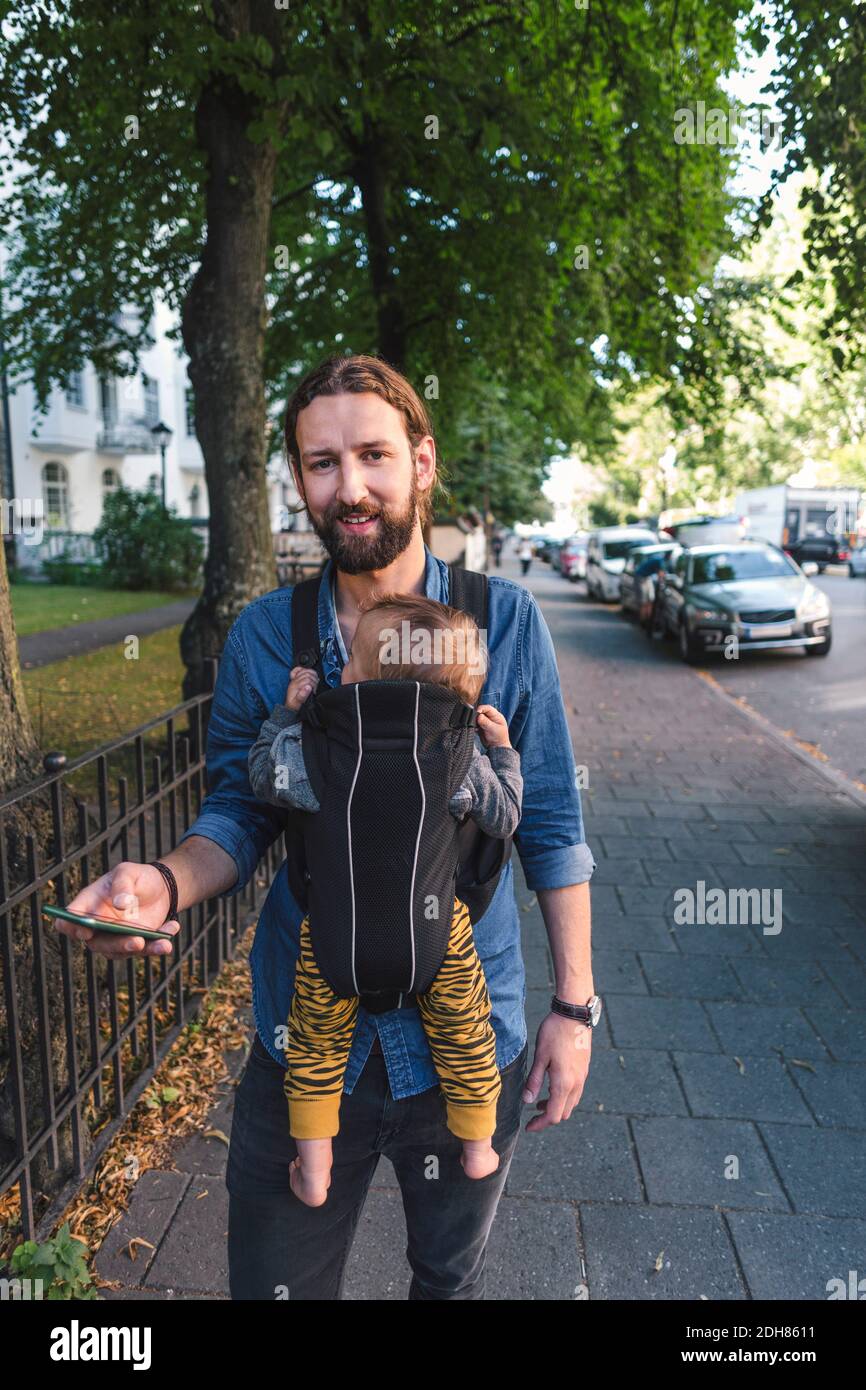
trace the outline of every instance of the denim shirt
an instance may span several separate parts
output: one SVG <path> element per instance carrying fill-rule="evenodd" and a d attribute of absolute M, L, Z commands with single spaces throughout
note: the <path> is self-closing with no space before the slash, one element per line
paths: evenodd
<path fill-rule="evenodd" d="M 524 785 L 521 819 L 514 837 L 528 887 L 534 891 L 588 882 L 596 865 L 585 840 L 572 746 L 565 716 L 553 643 L 544 618 L 530 590 L 510 580 L 490 575 L 487 634 L 488 676 L 479 702 L 495 705 L 507 719 L 511 744 L 519 751 Z M 228 635 L 218 670 L 207 735 L 207 792 L 199 815 L 180 840 L 199 834 L 216 842 L 235 860 L 239 878 L 224 898 L 242 891 L 264 854 L 284 830 L 284 812 L 255 798 L 248 777 L 248 754 L 273 706 L 283 702 L 293 663 L 290 585 L 254 599 L 237 617 Z M 489 908 L 472 930 L 490 996 L 497 1065 L 501 1070 L 520 1054 L 527 1040 L 524 1006 L 526 986 L 512 864 L 509 858 Z M 276 1038 L 283 1038 L 292 1000 L 302 913 L 289 889 L 285 860 L 271 885 L 258 920 L 250 957 L 254 1018 L 261 1041 L 275 1061 L 287 1065 Z M 378 1032 L 394 1100 L 417 1094 L 440 1083 L 416 1004 L 373 1016 L 360 1004 L 342 1088 L 351 1095 Z M 327 559 L 319 591 L 318 622 L 325 683 L 337 687 L 347 656 L 335 611 L 333 561 Z M 425 546 L 425 594 L 441 603 L 449 602 L 449 568 Z"/>

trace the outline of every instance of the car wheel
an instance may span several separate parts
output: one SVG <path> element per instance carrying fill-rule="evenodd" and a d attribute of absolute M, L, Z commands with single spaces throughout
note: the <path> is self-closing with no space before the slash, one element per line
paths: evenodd
<path fill-rule="evenodd" d="M 829 629 L 825 640 L 819 644 L 804 648 L 808 656 L 824 656 L 828 654 L 831 649 L 832 643 L 832 633 Z"/>
<path fill-rule="evenodd" d="M 849 561 L 848 570 L 849 578 L 856 578 L 854 566 Z"/>
<path fill-rule="evenodd" d="M 702 658 L 704 654 L 700 646 L 690 634 L 685 621 L 681 621 L 679 629 L 679 648 L 682 659 L 687 663 L 691 665 L 697 664 Z"/>
<path fill-rule="evenodd" d="M 819 573 L 824 573 L 827 567 L 826 562 L 818 562 L 818 569 Z"/>

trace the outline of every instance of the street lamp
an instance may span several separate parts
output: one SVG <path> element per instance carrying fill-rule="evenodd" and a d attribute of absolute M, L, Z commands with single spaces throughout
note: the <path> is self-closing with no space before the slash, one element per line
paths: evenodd
<path fill-rule="evenodd" d="M 160 450 L 161 458 L 161 494 L 163 510 L 166 510 L 166 449 L 173 435 L 173 431 L 167 425 L 160 421 L 150 430 L 154 440 Z"/>

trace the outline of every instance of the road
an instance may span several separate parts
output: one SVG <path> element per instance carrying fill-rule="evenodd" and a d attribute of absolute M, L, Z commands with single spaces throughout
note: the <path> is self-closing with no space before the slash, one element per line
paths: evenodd
<path fill-rule="evenodd" d="M 817 746 L 840 772 L 866 784 L 866 579 L 824 574 L 813 580 L 831 600 L 833 621 L 833 645 L 827 658 L 809 658 L 800 652 L 753 652 L 736 661 L 715 660 L 706 667 L 731 695 L 745 696 L 747 702 L 783 730 L 790 730 L 801 740 Z"/>
<path fill-rule="evenodd" d="M 833 621 L 833 645 L 827 658 L 810 658 L 800 651 L 756 652 L 742 654 L 738 660 L 712 659 L 700 668 L 710 674 L 729 694 L 744 699 L 779 729 L 820 750 L 834 767 L 850 778 L 866 785 L 866 579 L 851 579 L 841 572 L 816 576 L 814 582 L 831 598 Z M 587 603 L 583 583 L 570 584 L 537 559 L 530 570 L 530 588 L 542 585 L 545 595 L 560 600 L 562 591 L 573 593 L 576 602 L 600 615 L 606 611 L 616 623 L 627 623 L 616 604 Z M 646 649 L 644 660 L 682 664 L 674 642 L 649 644 L 635 624 L 633 637 L 637 650 Z"/>

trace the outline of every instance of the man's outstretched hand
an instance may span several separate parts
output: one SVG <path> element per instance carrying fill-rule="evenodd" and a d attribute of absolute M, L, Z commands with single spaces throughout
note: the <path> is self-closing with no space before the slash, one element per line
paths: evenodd
<path fill-rule="evenodd" d="M 181 929 L 177 920 L 163 924 L 169 905 L 168 888 L 161 873 L 154 866 L 125 861 L 81 890 L 68 905 L 70 911 L 112 919 L 122 923 L 135 923 L 150 929 L 162 930 L 176 935 Z M 172 943 L 99 931 L 86 925 L 55 919 L 56 929 L 72 939 L 83 942 L 90 950 L 107 957 L 128 958 L 130 954 L 156 956 L 172 952 Z"/>
<path fill-rule="evenodd" d="M 541 1023 L 536 1037 L 534 1058 L 523 1092 L 524 1104 L 535 1102 L 538 1112 L 526 1125 L 527 1132 L 535 1132 L 568 1118 L 582 1095 L 590 1063 L 593 1028 L 555 1013 L 549 1013 Z M 543 1086 L 546 1071 L 548 1075 L 549 1095 L 547 1099 L 536 1100 Z"/>

